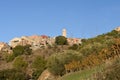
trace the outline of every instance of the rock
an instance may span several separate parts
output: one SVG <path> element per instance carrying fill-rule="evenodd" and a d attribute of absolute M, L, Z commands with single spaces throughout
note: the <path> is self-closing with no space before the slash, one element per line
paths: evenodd
<path fill-rule="evenodd" d="M 38 79 L 39 80 L 56 80 L 56 76 L 55 76 L 46 69 L 44 72 L 43 70 L 43 72 Z"/>

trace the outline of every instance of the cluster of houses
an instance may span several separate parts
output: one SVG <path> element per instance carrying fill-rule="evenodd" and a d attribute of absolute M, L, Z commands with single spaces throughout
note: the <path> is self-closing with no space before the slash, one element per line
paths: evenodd
<path fill-rule="evenodd" d="M 55 42 L 55 38 L 52 38 L 48 36 L 44 35 L 38 36 L 40 35 L 35 35 L 31 36 L 23 36 L 19 38 L 15 38 L 10 41 L 10 43 L 9 43 L 11 47 L 14 47 L 18 45 L 23 45 L 21 46 L 27 45 L 31 45 L 31 48 L 34 49 L 35 49 L 43 47 L 47 47 L 48 45 L 52 46 Z M 67 38 L 68 43 L 69 45 L 76 44 L 80 44 L 81 43 L 81 39 L 75 38 Z"/>
<path fill-rule="evenodd" d="M 36 49 L 43 47 L 47 47 L 48 45 L 52 46 L 55 42 L 55 38 L 50 37 L 45 35 L 39 35 L 41 36 L 37 35 L 32 35 L 34 36 L 23 36 L 19 38 L 14 38 L 11 40 L 10 41 L 8 45 L 8 43 L 0 42 L 0 51 L 5 52 L 11 53 L 11 48 L 13 48 L 18 45 L 22 45 L 23 46 L 27 45 L 31 45 L 31 47 L 33 50 Z M 69 45 L 77 44 L 81 44 L 81 39 L 79 38 L 67 38 L 67 33 L 66 29 L 63 29 L 62 32 L 62 36 L 66 37 Z M 120 27 L 118 27 L 113 30 L 120 31 Z"/>
<path fill-rule="evenodd" d="M 50 37 L 45 35 L 33 35 L 31 36 L 23 36 L 18 38 L 14 38 L 11 40 L 10 40 L 9 44 L 1 42 L 0 45 L 0 51 L 8 51 L 8 53 L 10 49 L 16 47 L 14 46 L 20 45 L 24 46 L 27 45 L 31 45 L 31 47 L 33 50 L 43 47 L 47 47 L 48 45 L 52 46 L 55 42 L 55 38 Z M 81 42 L 81 39 L 77 38 L 67 38 L 67 34 L 66 29 L 63 29 L 62 34 L 62 36 L 66 37 L 69 45 L 78 44 L 82 43 Z"/>
<path fill-rule="evenodd" d="M 48 45 L 52 45 L 53 44 L 55 39 L 54 38 L 50 38 L 49 36 L 44 35 L 38 36 L 40 35 L 34 35 L 32 36 L 23 36 L 19 38 L 15 38 L 10 41 L 9 43 L 11 47 L 16 47 L 14 46 L 20 45 L 24 46 L 27 45 L 31 45 L 32 49 L 36 49 L 42 47 L 46 47 Z"/>
<path fill-rule="evenodd" d="M 31 36 L 23 36 L 19 38 L 16 38 L 12 39 L 9 43 L 11 47 L 14 47 L 18 45 L 23 45 L 21 46 L 27 45 L 31 45 L 32 49 L 35 49 L 43 47 L 47 47 L 47 45 L 48 45 L 52 46 L 55 42 L 55 38 L 50 37 L 45 35 L 35 35 Z M 62 36 L 66 37 L 69 45 L 78 44 L 82 43 L 81 42 L 81 39 L 77 38 L 67 38 L 67 33 L 66 29 L 63 29 L 62 32 Z"/>
<path fill-rule="evenodd" d="M 14 38 L 11 40 L 10 40 L 9 44 L 2 42 L 0 42 L 0 51 L 5 51 L 9 52 L 11 49 L 12 48 L 13 48 L 18 45 L 22 45 L 23 46 L 27 45 L 31 45 L 31 47 L 33 50 L 43 47 L 47 47 L 48 45 L 52 46 L 55 42 L 55 38 L 52 38 L 48 36 L 44 35 L 38 36 L 39 35 L 34 35 L 32 36 L 23 36 L 19 38 Z M 81 43 L 81 39 L 75 38 L 67 38 L 69 45 L 76 44 L 80 44 Z"/>

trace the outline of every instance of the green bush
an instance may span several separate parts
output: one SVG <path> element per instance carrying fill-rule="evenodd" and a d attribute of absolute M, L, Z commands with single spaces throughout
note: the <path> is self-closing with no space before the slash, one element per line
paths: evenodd
<path fill-rule="evenodd" d="M 7 62 L 12 62 L 14 60 L 15 56 L 11 53 L 12 54 L 6 53 L 2 53 L 1 56 L 1 60 L 3 60 Z"/>
<path fill-rule="evenodd" d="M 58 53 L 53 55 L 48 59 L 47 66 L 49 71 L 55 75 L 64 75 L 65 74 L 65 70 L 64 65 L 67 64 L 73 60 L 79 60 L 80 59 L 80 55 L 74 51 L 67 51 L 63 53 Z"/>
<path fill-rule="evenodd" d="M 14 48 L 13 49 L 13 54 L 16 56 L 22 55 L 23 54 L 28 55 L 32 54 L 32 49 L 30 49 L 30 45 L 23 46 L 19 45 Z"/>
<path fill-rule="evenodd" d="M 8 53 L 5 57 L 6 62 L 10 62 L 14 60 L 15 59 L 15 55 L 13 54 L 9 54 L 8 56 Z"/>
<path fill-rule="evenodd" d="M 46 60 L 41 57 L 42 56 L 37 56 L 33 62 L 32 65 L 34 69 L 39 70 L 43 70 L 44 69 L 46 64 Z"/>
<path fill-rule="evenodd" d="M 27 55 L 31 55 L 32 53 L 32 49 L 30 49 L 31 46 L 30 45 L 26 45 L 25 47 L 24 45 L 24 54 Z"/>
<path fill-rule="evenodd" d="M 37 79 L 41 73 L 45 70 L 46 66 L 46 60 L 41 57 L 42 56 L 37 56 L 34 61 L 33 60 L 32 66 L 34 69 L 34 73 L 33 71 L 32 77 L 34 80 L 38 80 Z"/>
<path fill-rule="evenodd" d="M 13 49 L 13 53 L 15 56 L 22 55 L 24 52 L 24 47 L 20 45 L 19 45 L 14 48 Z"/>
<path fill-rule="evenodd" d="M 34 70 L 36 71 L 33 71 L 32 75 L 32 79 L 35 80 L 37 80 L 41 74 L 42 71 L 38 70 Z"/>
<path fill-rule="evenodd" d="M 81 52 L 79 53 L 81 53 L 85 56 L 87 56 L 91 54 L 98 54 L 102 49 L 106 47 L 106 44 L 102 44 L 98 42 L 93 42 L 95 43 L 90 44 L 92 43 L 89 43 L 81 47 L 79 51 Z"/>
<path fill-rule="evenodd" d="M 75 50 L 79 49 L 79 45 L 75 44 L 74 44 L 70 47 L 68 48 L 74 50 Z"/>
<path fill-rule="evenodd" d="M 14 68 L 18 70 L 25 70 L 28 65 L 28 64 L 25 60 L 24 62 L 24 58 L 20 56 L 16 57 L 16 58 L 13 64 Z"/>
<path fill-rule="evenodd" d="M 57 36 L 55 39 L 55 43 L 58 45 L 67 45 L 68 44 L 67 39 L 66 37 L 62 36 Z"/>
<path fill-rule="evenodd" d="M 6 70 L 1 70 L 0 73 L 0 80 L 28 80 L 29 77 L 24 73 L 21 71 L 20 71 L 13 69 L 10 69 Z"/>

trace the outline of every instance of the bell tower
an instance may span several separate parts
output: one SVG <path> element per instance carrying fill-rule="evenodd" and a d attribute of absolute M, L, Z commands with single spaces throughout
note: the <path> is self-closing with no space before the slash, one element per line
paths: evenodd
<path fill-rule="evenodd" d="M 66 29 L 63 29 L 62 32 L 62 36 L 67 37 L 67 33 Z"/>

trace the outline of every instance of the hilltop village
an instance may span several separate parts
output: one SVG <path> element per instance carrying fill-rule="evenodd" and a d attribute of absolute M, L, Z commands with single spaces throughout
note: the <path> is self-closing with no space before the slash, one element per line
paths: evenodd
<path fill-rule="evenodd" d="M 31 49 L 35 50 L 43 47 L 46 48 L 49 46 L 50 46 L 54 45 L 55 41 L 55 38 L 57 37 L 52 37 L 45 35 L 31 35 L 33 36 L 28 36 L 16 37 L 9 41 L 9 43 L 0 42 L 0 51 L 11 53 L 11 48 L 13 48 L 17 46 L 18 45 L 25 46 L 26 45 L 30 45 L 31 47 Z M 68 38 L 67 35 L 67 31 L 68 30 L 64 29 L 62 31 L 62 36 L 66 37 L 69 45 L 77 44 L 81 44 L 81 39 L 79 38 Z M 120 27 L 118 27 L 113 30 L 117 31 L 120 31 Z"/>
<path fill-rule="evenodd" d="M 11 40 L 10 40 L 9 44 L 2 42 L 0 42 L 0 51 L 7 51 L 9 53 L 12 51 L 9 49 L 13 48 L 18 45 L 24 46 L 27 45 L 31 45 L 31 48 L 34 50 L 44 47 L 46 48 L 48 45 L 50 46 L 54 45 L 55 41 L 55 37 L 50 37 L 46 35 L 39 35 L 41 36 L 37 35 L 31 35 L 33 36 L 28 36 L 16 37 Z M 81 39 L 79 38 L 67 38 L 67 31 L 68 30 L 64 29 L 62 31 L 62 36 L 66 37 L 69 45 L 77 44 L 81 44 Z"/>
<path fill-rule="evenodd" d="M 68 38 L 67 35 L 67 30 L 65 29 L 62 30 L 62 35 L 54 37 L 50 37 L 46 35 L 39 35 L 27 36 L 17 37 L 10 40 L 8 44 L 0 41 L 0 80 L 119 80 L 120 78 L 120 31 L 120 27 L 118 27 L 116 28 L 110 32 L 100 35 L 97 36 L 93 38 L 84 39 L 76 38 Z"/>

